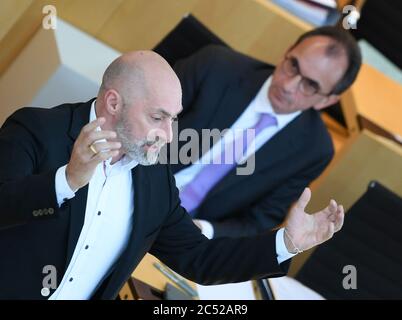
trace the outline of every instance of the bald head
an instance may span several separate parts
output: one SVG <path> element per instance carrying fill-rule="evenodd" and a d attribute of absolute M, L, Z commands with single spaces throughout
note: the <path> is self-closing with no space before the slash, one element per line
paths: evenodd
<path fill-rule="evenodd" d="M 116 130 L 117 138 L 122 144 L 122 150 L 118 158 L 126 153 L 141 164 L 152 164 L 164 143 L 170 142 L 172 138 L 172 122 L 182 110 L 181 102 L 182 96 L 180 81 L 171 67 L 161 56 L 151 51 L 137 51 L 124 54 L 111 63 L 105 72 L 96 102 L 96 111 L 97 117 L 104 117 L 106 121 L 101 130 Z"/>
<path fill-rule="evenodd" d="M 124 54 L 113 61 L 106 70 L 103 76 L 102 84 L 100 90 L 99 95 L 104 94 L 108 89 L 113 89 L 119 92 L 125 103 L 133 102 L 138 99 L 149 99 L 158 92 L 169 91 L 173 94 L 181 94 L 181 89 L 179 80 L 171 67 L 160 55 L 152 51 L 135 51 Z"/>

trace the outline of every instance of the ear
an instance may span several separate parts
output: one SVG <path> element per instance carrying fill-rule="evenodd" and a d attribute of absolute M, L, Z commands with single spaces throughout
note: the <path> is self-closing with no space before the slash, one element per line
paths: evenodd
<path fill-rule="evenodd" d="M 119 93 L 115 90 L 113 89 L 109 89 L 111 90 L 107 90 L 104 96 L 104 102 L 107 112 L 112 115 L 115 116 L 119 114 L 123 106 L 123 100 Z"/>
<path fill-rule="evenodd" d="M 320 110 L 332 105 L 336 103 L 340 100 L 340 96 L 338 95 L 331 95 L 325 97 L 320 101 L 313 106 L 314 109 L 316 110 Z"/>

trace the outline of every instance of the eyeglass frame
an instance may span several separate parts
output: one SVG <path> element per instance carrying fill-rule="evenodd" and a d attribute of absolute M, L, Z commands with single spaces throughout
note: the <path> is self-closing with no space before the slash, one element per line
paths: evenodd
<path fill-rule="evenodd" d="M 333 90 L 332 90 L 328 93 L 326 93 L 320 92 L 321 89 L 319 84 L 316 81 L 304 76 L 300 71 L 299 64 L 297 58 L 289 55 L 290 54 L 287 54 L 281 64 L 281 69 L 286 75 L 290 77 L 294 77 L 299 75 L 302 77 L 301 78 L 297 85 L 298 85 L 297 89 L 304 95 L 310 97 L 316 94 L 318 94 L 324 96 L 329 96 L 333 94 Z M 302 80 L 315 83 L 318 87 L 314 93 L 308 94 L 300 89 L 301 87 Z M 295 60 L 297 64 L 296 69 L 297 69 L 295 74 L 289 74 L 289 73 L 285 71 L 285 64 L 288 60 L 291 64 L 291 58 Z"/>

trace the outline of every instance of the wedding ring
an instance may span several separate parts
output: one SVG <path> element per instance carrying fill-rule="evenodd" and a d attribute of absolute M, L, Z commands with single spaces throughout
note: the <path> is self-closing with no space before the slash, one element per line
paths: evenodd
<path fill-rule="evenodd" d="M 92 143 L 89 147 L 90 149 L 94 154 L 94 155 L 98 154 L 98 152 L 95 148 L 93 144 Z"/>

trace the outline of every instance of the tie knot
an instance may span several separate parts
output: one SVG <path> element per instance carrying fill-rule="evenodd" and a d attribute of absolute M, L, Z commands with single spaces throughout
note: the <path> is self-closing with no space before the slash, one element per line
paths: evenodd
<path fill-rule="evenodd" d="M 256 133 L 257 133 L 265 128 L 270 126 L 277 125 L 277 120 L 275 116 L 271 114 L 267 113 L 262 113 L 261 112 L 260 117 L 256 125 L 255 126 Z"/>

